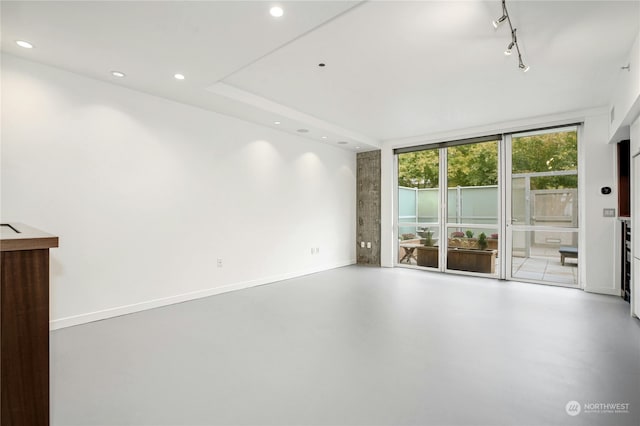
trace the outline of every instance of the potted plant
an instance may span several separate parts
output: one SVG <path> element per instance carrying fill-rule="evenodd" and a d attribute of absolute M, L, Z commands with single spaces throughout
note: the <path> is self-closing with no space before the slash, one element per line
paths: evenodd
<path fill-rule="evenodd" d="M 447 259 L 447 267 L 450 269 L 458 270 L 491 274 L 495 273 L 495 266 L 496 250 L 488 249 L 488 242 L 486 234 L 482 231 L 476 240 L 472 238 L 473 232 L 467 230 L 465 241 L 473 240 L 473 245 L 469 244 L 467 247 L 449 249 Z"/>
<path fill-rule="evenodd" d="M 487 248 L 488 244 L 487 238 L 485 233 L 483 232 L 479 234 L 477 243 L 480 250 L 484 250 Z"/>
<path fill-rule="evenodd" d="M 449 241 L 449 247 L 456 248 L 464 248 L 473 249 L 478 248 L 477 244 L 477 240 L 474 236 L 474 232 L 471 230 L 467 230 L 466 232 L 458 231 L 452 232 Z"/>
<path fill-rule="evenodd" d="M 421 241 L 423 245 L 416 248 L 417 250 L 417 262 L 418 266 L 432 267 L 437 268 L 438 266 L 438 256 L 439 250 L 437 246 L 435 246 L 435 242 L 433 238 L 433 232 L 431 232 L 429 228 L 425 228 L 423 232 L 419 234 L 424 237 Z"/>
<path fill-rule="evenodd" d="M 464 245 L 462 239 L 464 239 L 465 235 L 465 233 L 461 231 L 455 231 L 450 234 L 450 238 L 448 240 L 448 245 L 450 248 L 453 247 L 463 247 Z"/>

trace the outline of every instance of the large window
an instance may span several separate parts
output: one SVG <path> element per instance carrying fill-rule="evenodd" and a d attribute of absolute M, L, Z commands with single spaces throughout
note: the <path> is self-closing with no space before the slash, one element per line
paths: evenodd
<path fill-rule="evenodd" d="M 494 276 L 502 278 L 566 285 L 577 285 L 578 237 L 578 221 L 577 126 L 518 134 L 511 134 L 397 150 L 397 208 L 398 265 Z"/>

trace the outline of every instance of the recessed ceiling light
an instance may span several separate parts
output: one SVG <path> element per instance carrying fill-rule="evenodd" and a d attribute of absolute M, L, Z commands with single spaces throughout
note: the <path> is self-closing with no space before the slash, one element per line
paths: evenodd
<path fill-rule="evenodd" d="M 301 129 L 297 129 L 297 132 L 302 133 L 308 133 L 309 131 L 310 130 L 303 128 L 299 128 Z"/>
<path fill-rule="evenodd" d="M 282 8 L 278 6 L 275 6 L 271 8 L 270 11 L 271 16 L 275 17 L 279 17 L 283 16 L 284 12 Z"/>
<path fill-rule="evenodd" d="M 341 145 L 345 145 L 349 143 L 346 141 L 338 141 L 337 143 Z"/>
<path fill-rule="evenodd" d="M 182 74 L 176 73 L 175 75 L 174 73 L 174 78 L 178 80 L 184 80 L 185 78 L 186 77 Z"/>
<path fill-rule="evenodd" d="M 34 46 L 30 43 L 26 41 L 21 40 L 17 40 L 16 43 L 18 46 L 29 49 L 33 48 Z"/>
<path fill-rule="evenodd" d="M 320 138 L 324 139 L 327 139 L 327 136 L 323 136 Z"/>
<path fill-rule="evenodd" d="M 360 146 L 356 146 L 355 149 L 360 149 Z"/>
<path fill-rule="evenodd" d="M 276 125 L 280 125 L 282 123 L 279 121 L 274 121 L 275 126 Z"/>
<path fill-rule="evenodd" d="M 111 71 L 112 76 L 116 77 L 121 78 L 125 77 L 125 74 L 123 72 L 117 71 Z"/>

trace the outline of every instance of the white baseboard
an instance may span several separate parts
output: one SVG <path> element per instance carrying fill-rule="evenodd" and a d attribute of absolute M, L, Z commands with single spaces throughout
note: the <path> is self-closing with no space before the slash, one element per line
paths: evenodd
<path fill-rule="evenodd" d="M 621 296 L 621 290 L 607 287 L 587 287 L 583 289 L 585 292 L 601 294 L 619 296 Z"/>
<path fill-rule="evenodd" d="M 116 307 L 88 313 L 62 318 L 50 321 L 50 330 L 54 330 L 106 319 L 169 305 L 202 298 L 228 292 L 272 283 L 328 270 L 351 265 L 356 263 L 355 259 L 336 263 L 300 271 L 293 272 L 247 281 L 240 282 L 178 295 L 166 297 L 123 306 Z"/>

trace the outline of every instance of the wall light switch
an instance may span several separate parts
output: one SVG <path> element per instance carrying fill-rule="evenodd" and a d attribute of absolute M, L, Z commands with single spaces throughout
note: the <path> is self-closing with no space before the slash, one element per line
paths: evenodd
<path fill-rule="evenodd" d="M 614 217 L 616 216 L 616 212 L 615 208 L 604 208 L 603 211 L 603 217 Z"/>

